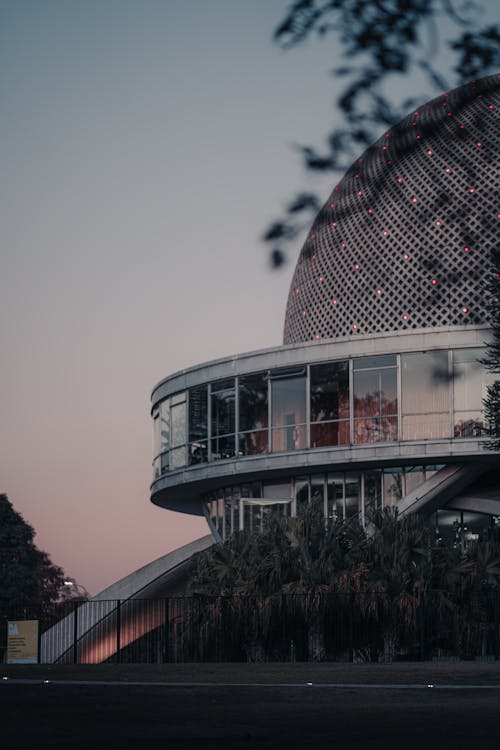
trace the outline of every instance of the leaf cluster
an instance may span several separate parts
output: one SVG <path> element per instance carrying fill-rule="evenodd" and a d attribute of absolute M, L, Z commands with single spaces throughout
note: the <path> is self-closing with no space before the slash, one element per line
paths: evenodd
<path fill-rule="evenodd" d="M 401 77 L 420 72 L 430 89 L 437 93 L 494 71 L 500 63 L 500 30 L 497 25 L 480 26 L 481 6 L 475 2 L 470 2 L 458 11 L 452 0 L 322 0 L 296 0 L 274 32 L 274 41 L 284 49 L 291 49 L 315 36 L 333 39 L 335 56 L 341 55 L 345 62 L 331 71 L 333 78 L 344 83 L 336 101 L 336 109 L 344 121 L 328 134 L 325 146 L 321 151 L 309 145 L 297 147 L 307 171 L 322 172 L 346 171 L 361 148 L 369 146 L 381 132 L 399 121 L 420 102 L 418 96 L 406 97 L 396 103 L 390 83 L 394 76 Z M 282 265 L 286 258 L 285 247 L 309 226 L 321 201 L 315 194 L 307 193 L 307 200 L 300 194 L 287 203 L 284 216 L 273 222 L 263 235 L 263 240 L 271 247 L 271 262 L 274 267 Z M 442 76 L 438 57 L 444 45 L 453 57 L 451 82 Z"/>

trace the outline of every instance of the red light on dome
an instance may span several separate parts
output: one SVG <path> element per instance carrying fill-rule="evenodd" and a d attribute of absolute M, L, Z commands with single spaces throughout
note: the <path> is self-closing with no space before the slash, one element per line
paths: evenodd
<path fill-rule="evenodd" d="M 354 266 L 355 269 L 358 270 L 360 269 L 360 266 L 357 262 Z"/>
<path fill-rule="evenodd" d="M 383 230 L 383 236 L 386 236 L 384 237 L 388 236 L 388 234 L 387 230 Z"/>
<path fill-rule="evenodd" d="M 382 293 L 382 291 L 379 287 L 376 291 L 377 296 L 378 295 L 381 295 Z"/>
<path fill-rule="evenodd" d="M 451 172 L 451 169 L 448 167 L 445 168 L 445 173 L 448 174 L 452 173 Z"/>
<path fill-rule="evenodd" d="M 337 225 L 337 223 L 338 222 L 335 221 L 331 222 L 331 226 L 334 227 L 338 226 Z"/>
<path fill-rule="evenodd" d="M 404 321 L 408 321 L 408 316 L 407 314 L 403 314 L 402 318 Z"/>
<path fill-rule="evenodd" d="M 361 190 L 357 192 L 357 195 L 361 197 L 362 195 L 363 194 Z"/>
<path fill-rule="evenodd" d="M 360 178 L 360 174 L 358 173 L 355 174 L 355 179 L 359 179 Z"/>
<path fill-rule="evenodd" d="M 488 107 L 489 110 L 493 110 L 494 109 L 494 105 L 493 104 L 489 104 Z"/>
<path fill-rule="evenodd" d="M 319 340 L 320 339 L 320 335 L 319 334 L 315 334 L 315 340 Z"/>
<path fill-rule="evenodd" d="M 363 162 L 363 158 L 359 158 L 358 161 L 358 163 L 362 163 Z"/>
<path fill-rule="evenodd" d="M 409 255 L 405 253 L 403 257 L 405 261 L 406 260 L 409 260 Z"/>
<path fill-rule="evenodd" d="M 436 286 L 438 283 L 437 279 L 434 278 L 431 280 L 431 284 L 434 286 Z"/>
<path fill-rule="evenodd" d="M 299 294 L 300 293 L 300 289 L 297 287 L 295 290 L 296 294 Z"/>
<path fill-rule="evenodd" d="M 468 253 L 470 251 L 470 247 L 468 246 L 466 246 L 463 248 L 464 252 Z"/>
<path fill-rule="evenodd" d="M 323 282 L 324 281 L 324 277 L 322 276 L 320 276 L 319 279 L 320 282 Z"/>
<path fill-rule="evenodd" d="M 392 160 L 389 160 L 385 163 L 390 166 L 392 165 Z"/>
<path fill-rule="evenodd" d="M 497 214 L 497 219 L 500 219 L 500 213 Z"/>
<path fill-rule="evenodd" d="M 470 188 L 469 191 L 470 194 L 474 194 L 475 193 L 475 189 L 474 188 Z"/>
<path fill-rule="evenodd" d="M 333 204 L 332 202 L 330 205 L 330 209 L 331 208 L 333 209 L 335 206 L 334 202 Z"/>
<path fill-rule="evenodd" d="M 416 137 L 417 140 L 420 140 L 421 139 L 421 135 L 419 133 Z"/>
<path fill-rule="evenodd" d="M 314 233 L 310 235 L 310 239 L 314 239 L 315 238 L 315 234 Z"/>
<path fill-rule="evenodd" d="M 435 223 L 436 226 L 439 227 L 441 226 L 441 222 L 440 220 L 436 220 Z"/>
<path fill-rule="evenodd" d="M 341 245 L 342 248 L 346 248 L 346 243 L 344 242 L 342 242 Z"/>
<path fill-rule="evenodd" d="M 400 177 L 398 177 L 397 180 L 397 182 L 401 184 L 403 181 L 404 180 Z"/>
<path fill-rule="evenodd" d="M 462 306 L 462 311 L 463 313 L 467 313 L 468 311 L 468 309 L 465 305 L 463 308 Z"/>
<path fill-rule="evenodd" d="M 412 122 L 412 126 L 414 126 L 414 127 L 418 124 L 415 122 L 416 121 Z"/>
<path fill-rule="evenodd" d="M 447 115 L 448 117 L 452 117 L 452 113 L 450 112 L 448 112 Z"/>
<path fill-rule="evenodd" d="M 316 260 L 316 255 L 314 255 L 316 254 L 312 255 L 312 259 L 313 261 Z"/>
<path fill-rule="evenodd" d="M 419 201 L 418 200 L 417 197 L 412 197 L 412 203 L 415 204 Z"/>
<path fill-rule="evenodd" d="M 461 129 L 465 129 L 465 126 L 464 125 L 460 125 L 459 128 Z"/>
<path fill-rule="evenodd" d="M 355 322 L 352 327 L 353 327 L 354 330 L 357 330 L 358 328 L 358 326 Z"/>
<path fill-rule="evenodd" d="M 387 150 L 388 147 L 385 145 L 383 147 L 384 152 L 386 150 Z"/>
<path fill-rule="evenodd" d="M 371 208 L 369 208 L 368 211 L 369 214 L 373 214 L 373 209 Z"/>
<path fill-rule="evenodd" d="M 333 305 L 337 305 L 337 300 L 335 299 L 333 299 L 332 302 Z"/>
<path fill-rule="evenodd" d="M 427 149 L 427 154 L 429 155 L 433 155 L 433 151 L 429 149 L 428 151 Z"/>
<path fill-rule="evenodd" d="M 483 146 L 482 142 L 478 141 L 477 143 L 476 141 L 476 145 L 479 149 L 480 148 Z"/>
<path fill-rule="evenodd" d="M 302 310 L 302 314 L 304 317 L 307 316 L 307 312 L 306 310 Z"/>

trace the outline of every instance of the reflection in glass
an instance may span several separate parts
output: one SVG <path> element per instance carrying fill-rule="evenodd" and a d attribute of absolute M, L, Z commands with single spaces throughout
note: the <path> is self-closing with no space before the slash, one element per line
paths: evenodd
<path fill-rule="evenodd" d="M 383 470 L 383 507 L 395 507 L 402 498 L 403 490 L 403 469 L 398 467 L 399 468 L 388 468 Z"/>
<path fill-rule="evenodd" d="M 160 405 L 160 452 L 168 451 L 169 445 L 170 419 L 170 400 L 166 398 Z"/>
<path fill-rule="evenodd" d="M 239 377 L 239 455 L 253 455 L 268 452 L 268 380 L 265 372 L 253 375 Z"/>
<path fill-rule="evenodd" d="M 403 440 L 431 439 L 435 438 L 450 437 L 450 379 L 448 373 L 448 353 L 444 351 L 431 352 L 401 355 L 402 387 L 402 426 Z"/>
<path fill-rule="evenodd" d="M 356 360 L 353 375 L 354 403 L 354 430 L 356 443 L 365 443 L 397 440 L 397 371 L 395 366 L 372 370 L 364 369 L 358 369 L 358 363 L 364 360 Z M 364 358 L 373 361 L 381 359 L 385 361 L 389 358 Z"/>
<path fill-rule="evenodd" d="M 169 466 L 170 470 L 173 470 L 184 467 L 186 464 L 186 450 L 185 445 L 181 447 L 171 449 L 169 455 Z"/>
<path fill-rule="evenodd" d="M 425 479 L 424 466 L 413 466 L 405 468 L 405 494 L 408 494 L 417 489 L 420 485 L 424 483 Z"/>
<path fill-rule="evenodd" d="M 345 515 L 346 519 L 358 515 L 360 508 L 360 475 L 355 473 L 346 473 L 345 478 Z"/>
<path fill-rule="evenodd" d="M 364 473 L 364 506 L 365 522 L 372 520 L 377 510 L 379 510 L 382 506 L 381 477 L 381 471 L 368 471 Z"/>
<path fill-rule="evenodd" d="M 493 383 L 497 376 L 488 372 L 478 360 L 485 355 L 485 350 L 480 348 L 453 351 L 453 358 L 454 428 L 454 437 L 478 437 L 485 433 L 484 419 L 482 414 L 483 400 L 486 396 L 487 386 Z"/>
<path fill-rule="evenodd" d="M 324 480 L 323 475 L 311 475 L 311 504 L 322 510 L 324 509 Z"/>
<path fill-rule="evenodd" d="M 271 381 L 272 405 L 272 428 L 281 428 L 272 430 L 272 448 L 273 452 L 306 449 L 306 430 L 305 426 L 306 414 L 306 379 L 303 375 L 298 377 L 290 377 L 276 378 Z"/>
<path fill-rule="evenodd" d="M 234 379 L 229 379 L 212 384 L 211 403 L 211 432 L 212 438 L 211 442 L 212 460 L 216 460 L 233 457 L 235 453 L 235 394 Z"/>
<path fill-rule="evenodd" d="M 203 463 L 208 460 L 208 387 L 204 385 L 189 390 L 189 402 L 188 437 L 189 441 L 188 452 L 188 461 L 189 465 L 193 465 Z"/>
<path fill-rule="evenodd" d="M 297 477 L 295 481 L 295 487 L 296 509 L 297 515 L 300 515 L 301 511 L 309 502 L 309 482 L 308 477 Z"/>
<path fill-rule="evenodd" d="M 343 520 L 344 516 L 344 478 L 343 473 L 332 474 L 328 474 L 327 481 L 327 518 L 335 520 Z"/>
<path fill-rule="evenodd" d="M 335 362 L 310 367 L 310 376 L 311 432 L 311 447 L 348 444 L 350 439 L 349 431 L 349 373 L 348 362 Z"/>
<path fill-rule="evenodd" d="M 173 448 L 186 444 L 186 403 L 183 402 L 171 407 L 170 414 L 170 447 Z"/>

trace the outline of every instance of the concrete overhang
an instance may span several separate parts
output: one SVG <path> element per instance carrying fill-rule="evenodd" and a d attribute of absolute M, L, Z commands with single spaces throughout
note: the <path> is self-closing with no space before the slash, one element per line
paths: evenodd
<path fill-rule="evenodd" d="M 269 454 L 231 459 L 188 467 L 162 476 L 151 485 L 151 499 L 156 505 L 181 512 L 201 514 L 199 499 L 202 494 L 216 488 L 258 480 L 271 481 L 314 472 L 356 470 L 385 467 L 425 464 L 483 464 L 491 466 L 498 461 L 498 454 L 485 451 L 483 439 L 440 439 L 409 442 L 370 444 L 330 448 L 319 448 L 280 454 Z"/>

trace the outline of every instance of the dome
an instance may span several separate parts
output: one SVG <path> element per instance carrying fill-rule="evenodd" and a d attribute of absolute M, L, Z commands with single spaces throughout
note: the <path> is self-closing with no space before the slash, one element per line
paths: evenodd
<path fill-rule="evenodd" d="M 490 255 L 500 228 L 500 122 L 500 76 L 492 76 L 462 86 L 423 105 L 380 138 L 351 166 L 318 214 L 298 259 L 287 302 L 284 335 L 284 344 L 368 334 L 386 333 L 416 329 L 484 324 L 488 323 L 486 285 L 491 268 Z"/>

